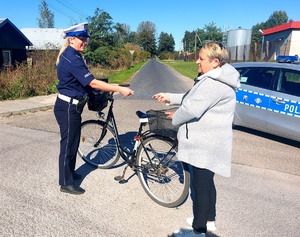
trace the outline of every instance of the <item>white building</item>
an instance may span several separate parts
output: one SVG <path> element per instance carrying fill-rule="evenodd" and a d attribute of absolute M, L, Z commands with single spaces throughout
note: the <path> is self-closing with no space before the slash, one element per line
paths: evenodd
<path fill-rule="evenodd" d="M 64 36 L 63 29 L 51 28 L 24 28 L 20 30 L 30 41 L 33 45 L 29 46 L 28 50 L 59 50 L 63 45 L 65 41 Z"/>
<path fill-rule="evenodd" d="M 277 56 L 281 55 L 285 56 L 289 56 L 300 55 L 300 21 L 292 21 L 287 23 L 273 27 L 274 28 L 264 29 L 262 32 L 263 39 L 262 46 L 263 44 L 261 55 L 261 59 L 270 60 L 276 60 Z"/>

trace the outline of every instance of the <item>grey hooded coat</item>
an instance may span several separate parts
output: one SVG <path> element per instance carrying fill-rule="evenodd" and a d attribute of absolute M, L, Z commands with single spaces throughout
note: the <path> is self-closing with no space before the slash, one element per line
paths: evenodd
<path fill-rule="evenodd" d="M 239 74 L 233 66 L 226 64 L 220 68 L 212 70 L 198 77 L 195 84 L 187 94 L 181 94 L 167 93 L 171 105 L 181 104 L 175 113 L 172 120 L 173 125 L 180 125 L 177 136 L 178 140 L 178 159 L 199 168 L 204 168 L 222 176 L 229 177 L 231 173 L 232 139 L 232 124 L 236 101 L 236 97 L 235 93 L 236 88 L 240 87 Z"/>

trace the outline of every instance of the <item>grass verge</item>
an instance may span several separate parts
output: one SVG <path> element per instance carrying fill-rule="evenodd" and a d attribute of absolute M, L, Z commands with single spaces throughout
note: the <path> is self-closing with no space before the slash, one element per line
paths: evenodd
<path fill-rule="evenodd" d="M 118 72 L 113 72 L 109 77 L 108 75 L 109 81 L 109 83 L 121 84 L 128 83 L 139 69 L 145 64 L 149 61 L 145 61 L 135 65 L 132 67 L 130 69 Z"/>
<path fill-rule="evenodd" d="M 160 61 L 163 63 L 168 66 L 169 66 L 177 71 L 181 74 L 190 78 L 193 79 L 196 77 L 197 77 L 198 71 L 197 73 L 198 67 L 198 65 L 193 61 L 185 61 L 177 60 L 175 61 Z"/>

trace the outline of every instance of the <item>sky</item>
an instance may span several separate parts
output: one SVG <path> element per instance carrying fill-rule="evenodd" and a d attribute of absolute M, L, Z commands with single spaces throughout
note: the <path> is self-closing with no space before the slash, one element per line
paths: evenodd
<path fill-rule="evenodd" d="M 234 30 L 240 27 L 243 29 L 250 29 L 255 25 L 267 21 L 274 11 L 285 11 L 290 20 L 300 21 L 300 0 L 294 0 L 285 1 L 279 0 L 253 0 L 249 1 L 229 0 L 223 1 L 219 0 L 210 1 L 192 0 L 90 0 L 45 0 L 48 4 L 50 11 L 54 13 L 54 18 L 55 28 L 67 28 L 76 23 L 85 22 L 87 16 L 93 16 L 97 7 L 106 12 L 111 16 L 114 23 L 124 23 L 130 27 L 131 31 L 136 31 L 139 24 L 144 21 L 149 21 L 155 24 L 158 37 L 161 32 L 172 34 L 175 41 L 175 50 L 182 50 L 182 41 L 185 31 L 192 31 L 198 28 L 202 29 L 207 25 L 213 23 L 222 30 Z M 0 18 L 8 18 L 18 29 L 27 28 L 38 28 L 37 19 L 40 17 L 38 9 L 41 0 L 13 0 L 15 1 L 0 0 Z"/>

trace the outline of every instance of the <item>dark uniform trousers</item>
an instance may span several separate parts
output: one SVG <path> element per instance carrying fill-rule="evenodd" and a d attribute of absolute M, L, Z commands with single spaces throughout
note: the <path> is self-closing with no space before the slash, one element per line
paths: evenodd
<path fill-rule="evenodd" d="M 81 124 L 81 113 L 76 111 L 76 105 L 69 103 L 57 98 L 54 108 L 54 112 L 55 116 L 60 128 L 61 139 L 60 142 L 59 167 L 59 185 L 64 186 L 73 184 L 73 174 L 75 169 L 76 159 L 77 152 L 80 140 Z"/>

